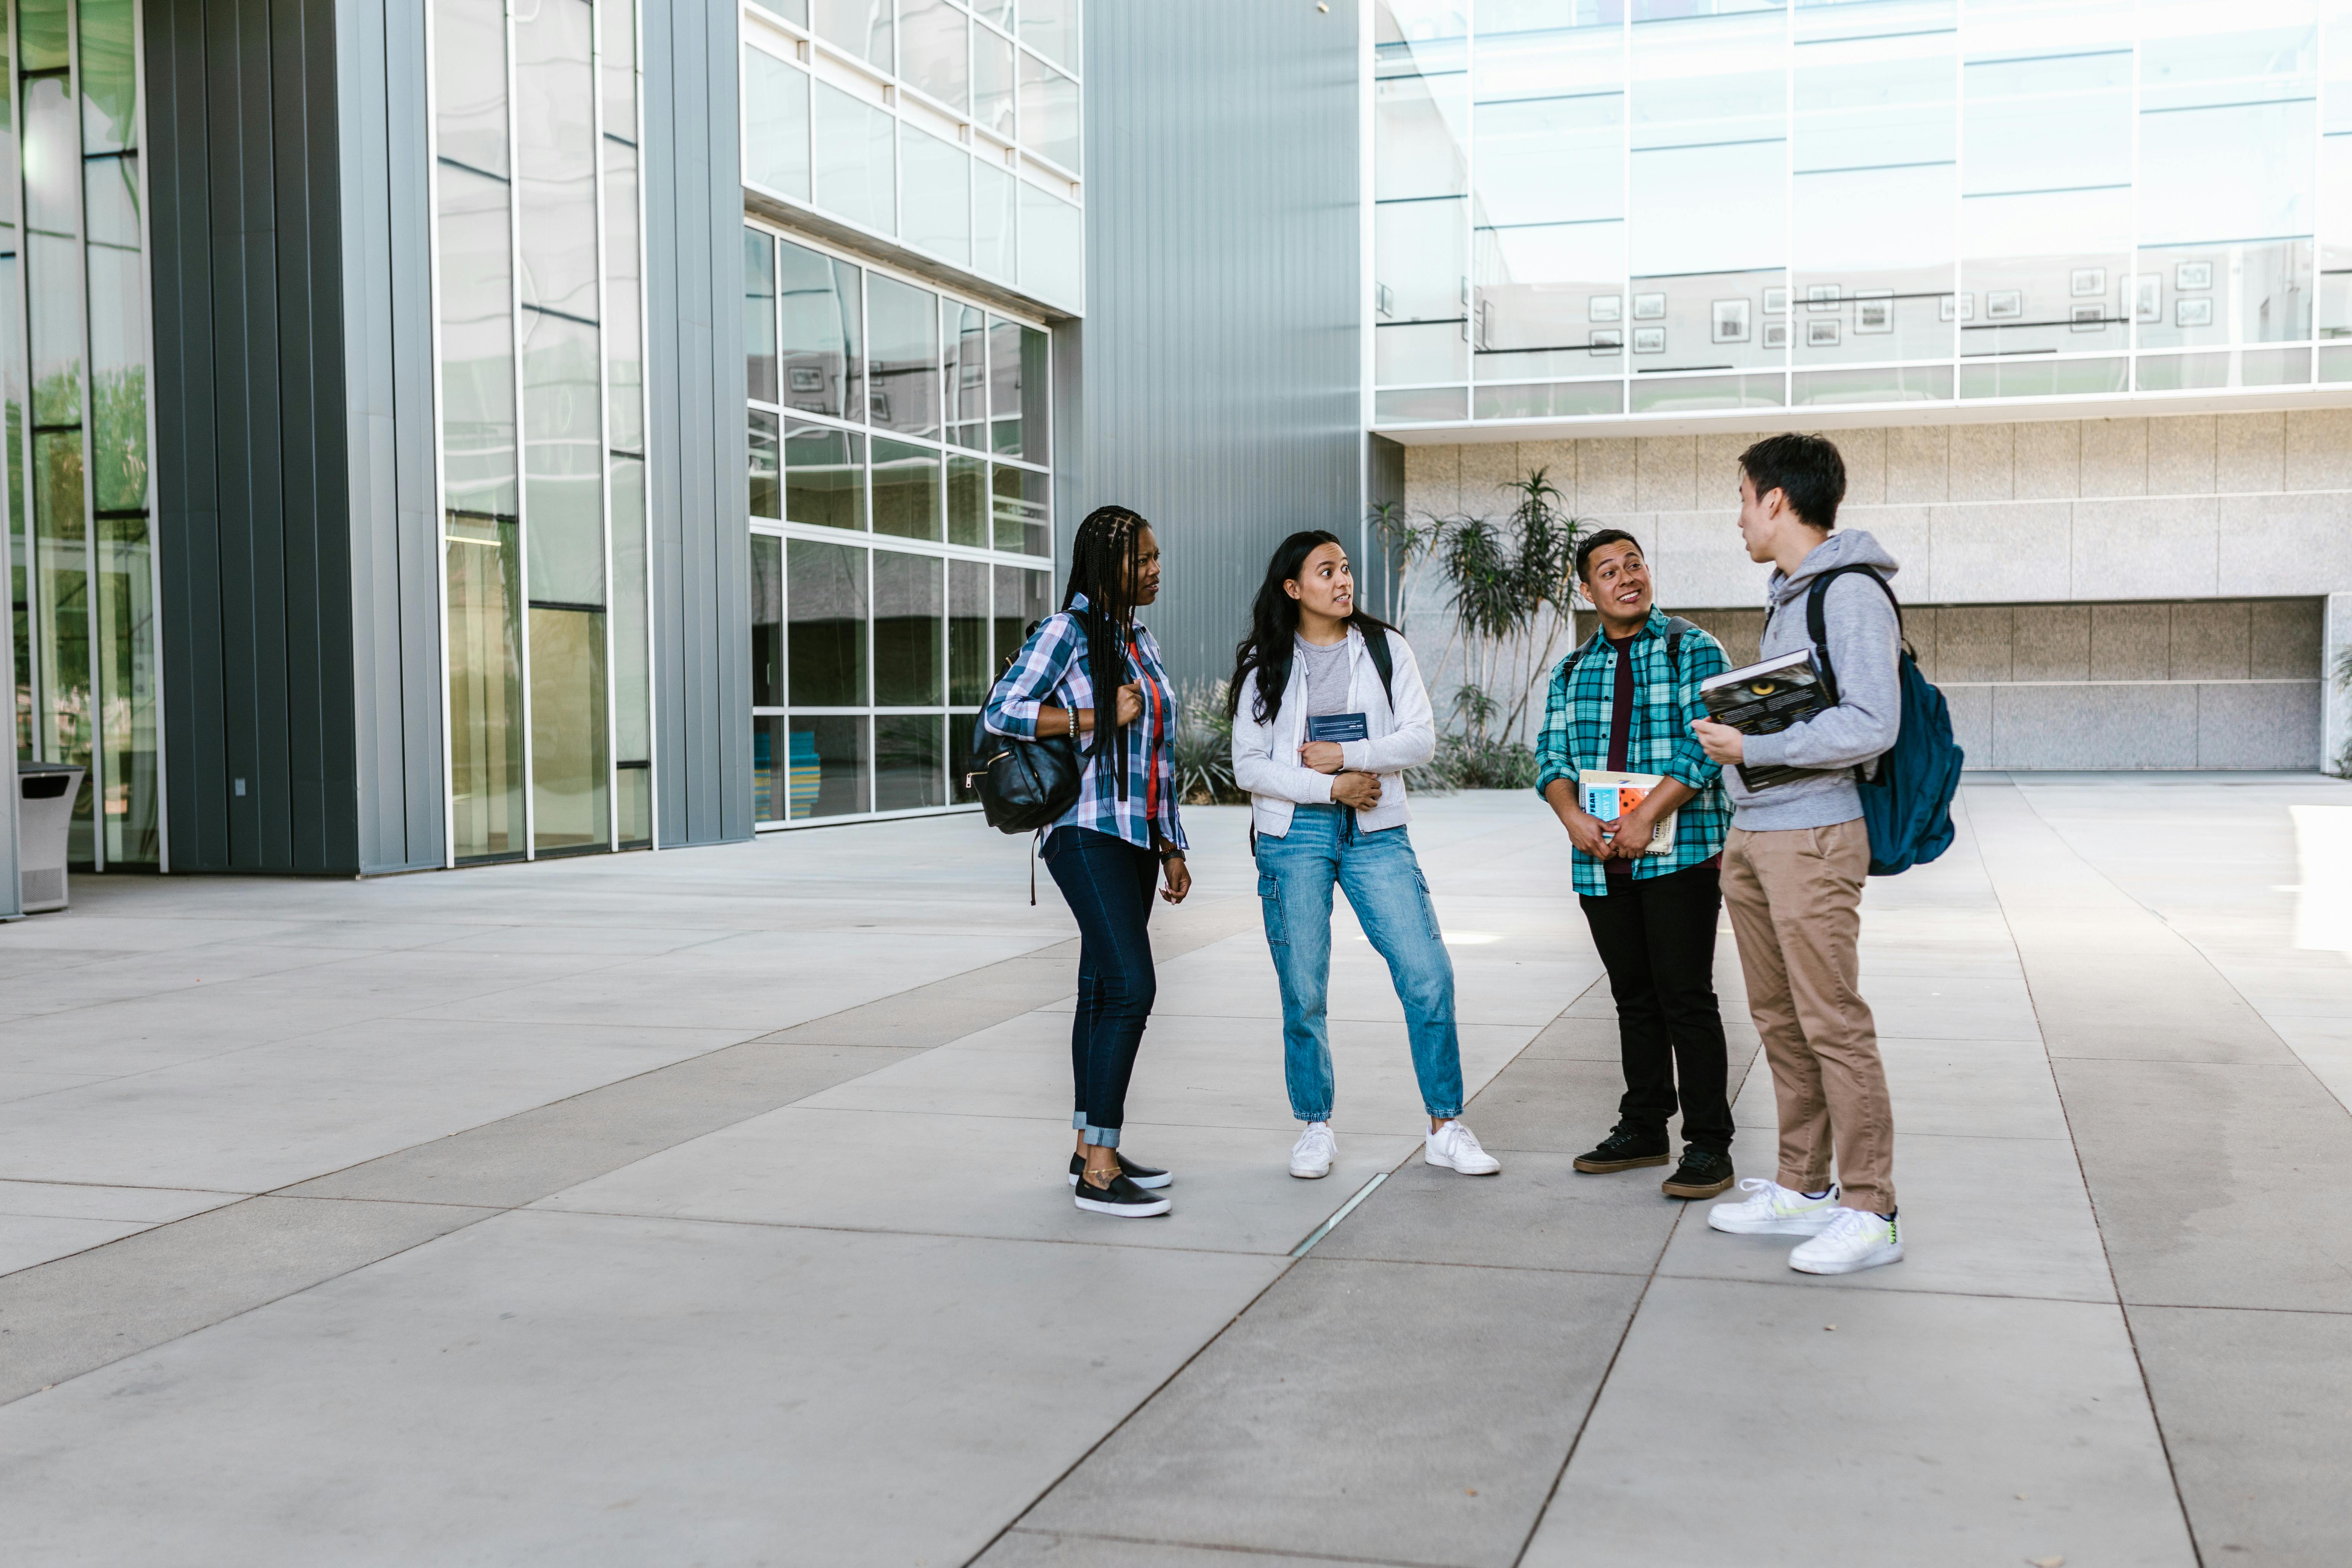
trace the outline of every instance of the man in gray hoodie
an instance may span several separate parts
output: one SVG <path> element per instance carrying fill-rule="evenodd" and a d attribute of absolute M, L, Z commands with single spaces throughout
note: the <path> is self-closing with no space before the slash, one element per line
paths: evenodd
<path fill-rule="evenodd" d="M 1692 726 L 1709 757 L 1727 765 L 1722 778 L 1735 807 L 1720 874 L 1756 1025 L 1773 1076 L 1780 1125 L 1778 1180 L 1744 1180 L 1745 1202 L 1715 1205 L 1708 1223 L 1720 1231 L 1809 1237 L 1790 1253 L 1790 1267 L 1809 1273 L 1841 1274 L 1897 1261 L 1903 1255 L 1892 1174 L 1893 1117 L 1872 1014 L 1857 990 L 1859 903 L 1871 856 L 1855 777 L 1895 744 L 1900 724 L 1899 619 L 1884 583 L 1898 566 L 1867 531 L 1833 532 L 1846 478 L 1839 450 L 1821 436 L 1785 434 L 1758 442 L 1741 455 L 1739 527 L 1751 561 L 1773 563 L 1759 659 L 1811 647 L 1806 601 L 1817 577 L 1840 566 L 1867 566 L 1830 582 L 1822 605 L 1836 704 L 1779 733 L 1751 736 L 1706 719 Z M 1797 777 L 1752 792 L 1735 765 L 1800 769 Z"/>

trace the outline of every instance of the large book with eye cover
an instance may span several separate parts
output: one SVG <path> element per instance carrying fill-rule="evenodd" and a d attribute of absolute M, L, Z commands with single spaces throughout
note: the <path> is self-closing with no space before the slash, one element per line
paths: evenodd
<path fill-rule="evenodd" d="M 1711 718 L 1748 736 L 1780 732 L 1836 705 L 1810 647 L 1721 673 L 1702 682 L 1700 694 Z M 1743 786 L 1752 793 L 1765 790 L 1801 776 L 1806 770 L 1779 765 L 1752 767 L 1744 763 L 1737 765 Z"/>

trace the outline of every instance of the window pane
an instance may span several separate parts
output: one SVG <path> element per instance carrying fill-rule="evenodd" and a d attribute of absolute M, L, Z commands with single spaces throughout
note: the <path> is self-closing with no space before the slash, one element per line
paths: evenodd
<path fill-rule="evenodd" d="M 781 398 L 786 407 L 862 422 L 865 415 L 860 395 L 864 366 L 860 273 L 857 268 L 787 241 L 779 242 L 778 303 L 782 324 L 783 381 Z"/>
<path fill-rule="evenodd" d="M 76 114 L 62 78 L 37 79 L 25 84 L 25 188 L 35 421 L 37 425 L 75 426 L 79 425 L 82 319 L 78 279 L 82 258 L 75 237 L 79 226 L 81 162 Z"/>
<path fill-rule="evenodd" d="M 610 841 L 610 770 L 606 706 L 605 615 L 600 610 L 548 607 L 535 601 L 530 607 L 533 842 L 537 852 L 607 847 Z"/>
<path fill-rule="evenodd" d="M 782 717 L 767 715 L 752 717 L 752 788 L 755 823 L 764 823 L 785 820 L 791 813 L 791 739 L 788 721 Z M 815 780 L 812 770 L 812 796 Z"/>
<path fill-rule="evenodd" d="M 808 26 L 808 0 L 751 0 L 754 5 L 803 28 Z"/>
<path fill-rule="evenodd" d="M 1541 376 L 1586 377 L 1615 373 L 1623 362 L 1623 224 L 1592 223 L 1478 230 L 1475 237 L 1476 300 L 1473 363 L 1475 379 L 1503 381 Z M 1456 353 L 1444 340 L 1442 329 L 1376 329 L 1375 347 L 1382 353 L 1382 381 L 1443 380 Z M 1409 352 L 1416 346 L 1416 335 L 1426 335 L 1429 363 L 1415 365 Z M 1439 371 L 1437 374 L 1411 375 L 1414 369 Z"/>
<path fill-rule="evenodd" d="M 599 42 L 605 134 L 635 143 L 637 140 L 636 19 L 634 0 L 598 0 Z"/>
<path fill-rule="evenodd" d="M 863 58 L 887 73 L 894 70 L 892 45 L 892 0 L 814 0 L 814 31 L 818 37 L 850 54 Z"/>
<path fill-rule="evenodd" d="M 1017 656 L 1031 626 L 1053 613 L 1048 573 L 1008 566 L 993 567 L 994 668 L 1003 669 Z"/>
<path fill-rule="evenodd" d="M 990 318 L 991 391 L 994 451 L 1040 463 L 1047 462 L 1046 400 L 1050 390 L 1047 333 L 998 318 Z"/>
<path fill-rule="evenodd" d="M 1015 252 L 1017 180 L 1006 171 L 981 158 L 973 163 L 974 195 L 974 266 L 981 273 L 1010 282 L 1015 274 Z"/>
<path fill-rule="evenodd" d="M 989 500 L 986 462 L 980 458 L 951 454 L 947 458 L 947 538 L 952 543 L 985 548 L 989 542 Z"/>
<path fill-rule="evenodd" d="M 1022 0 L 1019 9 L 1019 35 L 1022 43 L 1066 67 L 1075 69 L 1082 67 L 1079 0 Z"/>
<path fill-rule="evenodd" d="M 993 483 L 995 547 L 1000 550 L 1041 556 L 1051 555 L 1050 501 L 1050 476 L 1034 471 L 1000 464 L 995 466 Z"/>
<path fill-rule="evenodd" d="M 520 688 L 520 591 L 518 530 L 514 521 L 467 517 L 452 511 L 446 521 L 447 625 L 452 833 L 457 858 L 467 861 L 523 853 L 523 731 Z"/>
<path fill-rule="evenodd" d="M 746 355 L 748 395 L 752 399 L 772 403 L 779 402 L 777 351 L 777 306 L 774 239 L 759 230 L 744 230 Z"/>
<path fill-rule="evenodd" d="M 808 201 L 811 194 L 810 110 L 809 80 L 805 73 L 759 50 L 747 48 L 744 88 L 746 177 L 752 183 L 795 200 Z"/>
<path fill-rule="evenodd" d="M 950 704 L 975 705 L 986 700 L 992 683 L 989 641 L 989 566 L 980 562 L 952 561 L 948 563 L 949 584 Z"/>
<path fill-rule="evenodd" d="M 443 457 L 447 504 L 452 510 L 507 518 L 518 516 L 516 430 L 510 248 L 507 183 L 445 163 L 439 169 Z"/>
<path fill-rule="evenodd" d="M 861 717 L 820 716 L 793 718 L 789 730 L 790 806 L 792 819 L 859 814 L 869 810 L 868 720 Z"/>
<path fill-rule="evenodd" d="M 522 313 L 526 517 L 529 596 L 533 602 L 603 606 L 605 582 L 602 484 L 604 452 L 598 398 L 600 371 L 595 327 L 541 311 L 527 310 Z"/>
<path fill-rule="evenodd" d="M 751 517 L 780 520 L 783 515 L 782 478 L 779 447 L 779 422 L 774 415 L 758 410 L 749 411 L 748 451 L 749 455 L 748 510 Z"/>
<path fill-rule="evenodd" d="M 1467 271 L 1467 203 L 1457 198 L 1380 205 L 1374 214 L 1374 259 L 1377 291 L 1383 328 L 1408 323 L 1454 323 L 1454 342 L 1464 340 L 1458 326 L 1465 316 Z M 1420 379 L 1454 379 L 1463 372 L 1449 367 L 1463 357 L 1459 350 L 1431 362 L 1448 364 L 1449 370 Z M 1429 333 L 1432 344 L 1443 342 L 1443 333 Z"/>
<path fill-rule="evenodd" d="M 789 702 L 796 707 L 863 706 L 866 701 L 866 550 L 795 540 L 787 542 L 787 659 Z"/>
<path fill-rule="evenodd" d="M 105 855 L 109 863 L 153 865 L 159 861 L 159 761 L 152 574 L 148 519 L 136 517 L 97 520 L 98 618 L 96 643 L 98 689 L 104 694 L 99 735 L 106 792 L 99 816 L 105 827 Z"/>
<path fill-rule="evenodd" d="M 1084 285 L 1083 216 L 1080 209 L 1023 181 L 1018 185 L 1022 233 L 1020 279 L 1024 289 L 1038 297 L 1076 308 L 1081 301 Z"/>
<path fill-rule="evenodd" d="M 65 69 L 69 63 L 65 0 L 20 0 L 19 14 L 21 68 L 26 71 Z"/>
<path fill-rule="evenodd" d="M 940 457 L 934 449 L 877 437 L 873 440 L 873 499 L 875 531 L 935 542 L 940 537 Z"/>
<path fill-rule="evenodd" d="M 1075 173 L 1080 172 L 1082 153 L 1078 87 L 1074 80 L 1025 52 L 1019 58 L 1022 143 L 1034 153 Z"/>
<path fill-rule="evenodd" d="M 131 0 L 79 0 L 79 9 L 84 151 L 91 153 L 131 149 L 137 145 L 137 108 Z"/>
<path fill-rule="evenodd" d="M 1010 142 L 1015 135 L 1015 105 L 1014 49 L 1009 41 L 985 28 L 973 29 L 973 89 L 975 122 L 983 130 Z"/>
<path fill-rule="evenodd" d="M 641 453 L 645 449 L 641 272 L 638 240 L 637 153 L 635 149 L 607 139 L 604 144 L 606 247 L 604 337 L 608 375 L 608 441 L 615 450 Z"/>
<path fill-rule="evenodd" d="M 1458 31 L 1443 39 L 1423 37 L 1408 41 L 1398 18 L 1383 14 L 1376 22 L 1374 112 L 1376 162 L 1374 194 L 1376 202 L 1465 194 L 1467 190 L 1468 103 L 1466 65 Z"/>
<path fill-rule="evenodd" d="M 95 508 L 100 510 L 144 510 L 148 504 L 147 383 L 150 354 L 147 328 L 148 295 L 142 244 L 136 155 L 89 159 L 85 164 L 86 228 L 90 366 L 90 441 Z"/>
<path fill-rule="evenodd" d="M 617 764 L 649 763 L 651 758 L 646 482 L 644 460 L 637 457 L 615 456 L 610 459 L 611 522 L 613 563 L 612 631 Z M 650 828 L 637 832 L 626 809 L 622 814 L 622 836 L 627 842 L 649 836 Z"/>
<path fill-rule="evenodd" d="M 940 410 L 938 295 L 876 274 L 869 279 L 868 323 L 872 425 L 879 428 L 928 437 L 939 435 Z"/>
<path fill-rule="evenodd" d="M 509 173 L 507 115 L 507 39 L 502 9 L 445 0 L 435 8 L 434 85 L 439 146 L 445 181 L 449 163 L 500 177 Z M 23 16 L 28 25 L 32 16 L 28 7 Z"/>
<path fill-rule="evenodd" d="M 1623 94 L 1612 93 L 1480 105 L 1477 126 L 1477 216 L 1482 225 L 1505 226 L 1621 219 L 1624 215 Z"/>
<path fill-rule="evenodd" d="M 950 768 L 949 793 L 950 801 L 956 804 L 971 804 L 979 800 L 973 747 L 974 731 L 980 716 L 977 712 L 960 712 L 948 715 Z"/>
<path fill-rule="evenodd" d="M 784 704 L 782 542 L 772 535 L 755 534 L 751 538 L 751 685 L 754 708 L 780 707 Z"/>
<path fill-rule="evenodd" d="M 593 123 L 594 85 L 591 64 L 591 9 L 583 0 L 543 0 L 536 7 L 515 12 L 517 130 L 522 301 L 588 321 L 597 321 L 596 142 Z"/>
<path fill-rule="evenodd" d="M 882 234 L 896 233 L 894 116 L 821 82 L 814 84 L 814 198 L 815 205 Z"/>
<path fill-rule="evenodd" d="M 959 110 L 966 109 L 969 103 L 968 24 L 961 12 L 946 0 L 899 0 L 899 25 L 901 32 L 901 78 L 909 87 Z"/>
<path fill-rule="evenodd" d="M 951 440 L 976 450 L 987 449 L 985 313 L 978 308 L 943 300 L 944 343 L 946 353 L 945 374 Z"/>
<path fill-rule="evenodd" d="M 866 527 L 863 436 L 796 421 L 786 422 L 784 447 L 785 487 L 784 515 L 788 521 L 855 530 Z"/>
<path fill-rule="evenodd" d="M 944 758 L 944 720 L 939 715 L 898 715 L 876 718 L 876 810 L 886 811 L 930 807 L 945 805 Z"/>
<path fill-rule="evenodd" d="M 906 188 L 905 230 L 908 243 L 963 265 L 969 264 L 971 247 L 970 187 L 971 159 L 961 147 L 910 129 L 902 139 Z"/>
<path fill-rule="evenodd" d="M 877 707 L 935 705 L 941 702 L 944 619 L 943 563 L 940 558 L 878 550 L 874 552 L 874 637 L 875 700 Z"/>

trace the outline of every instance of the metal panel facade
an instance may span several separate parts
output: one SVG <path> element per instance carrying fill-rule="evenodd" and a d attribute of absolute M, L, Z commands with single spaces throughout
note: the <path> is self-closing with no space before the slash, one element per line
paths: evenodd
<path fill-rule="evenodd" d="M 1089 252 L 1083 353 L 1083 458 L 1063 535 L 1095 504 L 1129 504 L 1158 525 L 1169 584 L 1150 623 L 1182 682 L 1224 676 L 1266 557 L 1282 536 L 1300 527 L 1328 527 L 1355 543 L 1364 512 L 1360 367 L 1358 28 L 1365 23 L 1357 0 L 1335 0 L 1329 10 L 1237 0 L 1163 5 L 1110 0 L 1087 6 Z"/>

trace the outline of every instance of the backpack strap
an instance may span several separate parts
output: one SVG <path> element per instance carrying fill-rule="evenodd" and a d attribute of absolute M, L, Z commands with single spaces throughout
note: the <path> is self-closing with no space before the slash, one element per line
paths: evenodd
<path fill-rule="evenodd" d="M 1679 656 L 1684 637 L 1687 633 L 1702 629 L 1694 623 L 1682 616 L 1668 616 L 1666 623 L 1668 633 L 1665 650 L 1670 674 L 1675 680 L 1679 680 Z"/>
<path fill-rule="evenodd" d="M 1807 630 L 1820 664 L 1825 684 L 1833 703 L 1838 700 L 1838 687 L 1833 662 L 1826 639 L 1824 602 L 1828 589 L 1833 580 L 1853 574 L 1861 574 L 1878 585 L 1885 595 L 1897 616 L 1899 638 L 1902 635 L 1902 606 L 1884 577 L 1869 565 L 1857 563 L 1838 567 L 1820 574 L 1811 583 L 1807 598 Z"/>
<path fill-rule="evenodd" d="M 1384 696 L 1393 713 L 1393 695 L 1392 687 L 1393 656 L 1388 642 L 1388 631 L 1384 628 L 1374 628 L 1373 632 L 1365 633 L 1365 639 L 1367 650 L 1382 687 Z"/>

